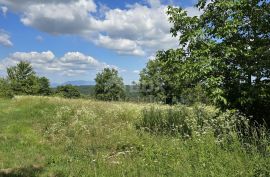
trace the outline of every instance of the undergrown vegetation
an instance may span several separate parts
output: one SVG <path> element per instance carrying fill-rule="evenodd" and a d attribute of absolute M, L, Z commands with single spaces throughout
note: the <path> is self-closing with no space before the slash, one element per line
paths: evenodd
<path fill-rule="evenodd" d="M 66 99 L 54 97 L 45 97 L 17 96 L 11 100 L 0 100 L 0 175 L 43 176 L 269 176 L 270 172 L 269 143 L 266 132 L 261 129 L 256 136 L 241 140 L 234 131 L 230 131 L 232 126 L 226 127 L 228 123 L 235 121 L 229 115 L 238 115 L 234 112 L 222 114 L 216 108 L 198 104 L 197 108 L 181 106 L 177 107 L 172 107 L 161 105 L 124 103 L 126 102 L 105 102 L 76 99 Z M 175 124 L 186 126 L 184 134 L 191 132 L 191 136 L 182 138 L 181 130 L 171 132 L 167 127 L 176 127 Z M 206 116 L 218 117 L 214 124 L 210 123 L 210 119 L 204 120 L 199 119 Z M 163 133 L 157 133 L 153 127 L 150 134 L 145 127 L 150 129 L 152 125 L 159 127 L 158 131 Z M 218 131 L 218 135 L 227 135 L 222 137 L 216 136 L 214 129 Z M 160 117 L 164 122 L 159 121 Z"/>
<path fill-rule="evenodd" d="M 249 119 L 239 113 L 238 111 L 234 110 L 221 111 L 213 106 L 208 106 L 200 104 L 194 105 L 196 106 L 189 107 L 181 105 L 170 107 L 157 107 L 145 108 L 142 112 L 142 119 L 136 124 L 138 129 L 157 135 L 168 135 L 184 139 L 196 139 L 206 135 L 212 135 L 217 143 L 224 147 L 228 147 L 239 143 L 245 151 L 255 150 L 267 156 L 270 156 L 270 137 L 269 130 L 264 126 L 257 124 L 251 124 Z"/>

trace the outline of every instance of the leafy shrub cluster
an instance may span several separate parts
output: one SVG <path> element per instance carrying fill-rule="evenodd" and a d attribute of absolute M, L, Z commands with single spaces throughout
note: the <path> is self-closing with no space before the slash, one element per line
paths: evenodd
<path fill-rule="evenodd" d="M 80 98 L 81 94 L 80 96 L 80 93 L 76 87 L 71 85 L 67 85 L 63 86 L 58 86 L 55 92 L 56 95 L 59 96 L 66 98 Z"/>
<path fill-rule="evenodd" d="M 222 134 L 227 133 L 232 130 L 238 125 L 242 122 L 247 121 L 244 117 L 240 116 L 236 111 L 229 111 L 221 113 L 219 110 L 214 107 L 198 104 L 193 107 L 189 107 L 182 105 L 178 105 L 176 106 L 163 108 L 159 107 L 155 107 L 147 108 L 142 111 L 142 117 L 141 121 L 136 126 L 141 127 L 151 132 L 162 133 L 176 135 L 180 135 L 183 137 L 187 137 L 198 136 L 207 132 L 212 131 L 217 136 Z"/>
<path fill-rule="evenodd" d="M 142 116 L 141 120 L 136 124 L 137 128 L 142 129 L 151 133 L 166 135 L 178 136 L 185 139 L 192 138 L 199 138 L 205 135 L 210 134 L 214 135 L 216 139 L 216 142 L 223 146 L 229 146 L 236 142 L 241 144 L 246 149 L 255 149 L 265 154 L 270 154 L 270 150 L 269 131 L 263 126 L 256 125 L 252 126 L 247 118 L 235 110 L 221 111 L 215 107 L 198 104 L 192 107 L 189 107 L 182 105 L 167 107 L 159 107 L 157 106 L 149 108 L 145 108 L 142 112 L 141 116 Z"/>
<path fill-rule="evenodd" d="M 15 95 L 14 94 L 8 81 L 8 80 L 0 78 L 0 98 L 11 98 Z"/>
<path fill-rule="evenodd" d="M 20 61 L 16 66 L 8 67 L 7 70 L 7 78 L 0 78 L 0 97 L 11 98 L 15 95 L 42 95 L 46 96 L 51 94 L 52 93 L 49 80 L 45 77 L 41 77 L 37 76 L 33 68 L 29 62 L 24 61 Z"/>

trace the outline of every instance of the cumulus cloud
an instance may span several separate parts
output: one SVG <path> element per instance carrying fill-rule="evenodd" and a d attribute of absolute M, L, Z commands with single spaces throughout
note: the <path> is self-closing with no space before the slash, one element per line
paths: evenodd
<path fill-rule="evenodd" d="M 5 68 L 16 65 L 20 61 L 29 61 L 37 72 L 40 74 L 52 74 L 68 76 L 78 76 L 92 72 L 97 72 L 101 70 L 106 67 L 114 67 L 101 62 L 97 60 L 90 56 L 85 55 L 79 52 L 69 52 L 65 54 L 61 57 L 56 57 L 53 52 L 49 51 L 44 52 L 16 52 L 12 54 L 6 58 L 0 61 L 0 68 Z"/>
<path fill-rule="evenodd" d="M 147 5 L 144 5 L 136 3 L 128 6 L 124 9 L 111 9 L 102 4 L 96 5 L 94 0 L 11 0 L 0 0 L 0 4 L 4 5 L 13 11 L 21 13 L 21 21 L 24 25 L 33 27 L 45 32 L 58 35 L 69 34 L 81 36 L 98 45 L 115 51 L 118 53 L 123 54 L 145 56 L 150 55 L 157 50 L 177 47 L 178 43 L 177 39 L 172 37 L 170 33 L 170 29 L 171 25 L 168 21 L 168 17 L 166 14 L 167 6 L 162 4 L 160 0 L 146 0 Z M 202 13 L 193 7 L 187 9 L 189 15 L 193 16 Z"/>
<path fill-rule="evenodd" d="M 13 44 L 10 39 L 10 36 L 2 29 L 0 29 L 0 45 L 2 45 L 6 47 L 10 47 L 14 45 Z"/>
<path fill-rule="evenodd" d="M 167 7 L 163 5 L 163 6 L 152 8 L 138 4 L 136 4 L 124 10 L 118 9 L 112 9 L 106 12 L 104 20 L 96 19 L 92 18 L 91 23 L 92 30 L 98 31 L 104 35 L 96 39 L 96 43 L 104 47 L 114 49 L 119 53 L 137 55 L 143 55 L 162 49 L 174 48 L 178 45 L 177 39 L 172 37 L 169 31 L 171 26 L 168 21 L 168 16 L 167 18 L 166 11 Z"/>

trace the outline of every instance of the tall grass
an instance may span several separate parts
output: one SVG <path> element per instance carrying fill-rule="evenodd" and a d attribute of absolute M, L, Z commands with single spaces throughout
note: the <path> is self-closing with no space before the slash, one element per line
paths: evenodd
<path fill-rule="evenodd" d="M 270 154 L 269 148 L 270 146 L 270 136 L 269 131 L 264 127 L 266 126 L 251 124 L 250 120 L 235 110 L 227 110 L 226 112 L 222 112 L 214 107 L 198 104 L 192 107 L 181 105 L 163 108 L 153 106 L 149 108 L 145 108 L 142 112 L 142 119 L 136 124 L 137 128 L 155 134 L 166 135 L 170 135 L 182 138 L 182 139 L 193 138 L 199 138 L 207 134 L 212 134 L 215 138 L 217 143 L 218 143 L 224 147 L 228 147 L 234 143 L 240 143 L 243 148 L 248 151 L 255 151 L 268 155 Z"/>
<path fill-rule="evenodd" d="M 224 114 L 212 123 L 210 117 L 215 117 L 220 114 L 214 107 L 204 106 L 190 107 L 180 106 L 174 109 L 166 106 L 147 104 L 136 104 L 121 102 L 106 102 L 86 100 L 69 100 L 58 98 L 24 96 L 9 100 L 0 100 L 0 176 L 112 176 L 243 176 L 270 176 L 270 160 L 267 154 L 269 147 L 267 136 L 259 132 L 256 136 L 265 137 L 258 140 L 265 150 L 264 154 L 253 148 L 243 148 L 243 143 L 249 146 L 249 142 L 240 142 L 237 136 L 232 136 L 231 140 L 221 142 L 212 129 L 218 132 L 226 132 L 224 128 L 218 128 L 228 125 L 221 120 L 230 118 Z M 152 132 L 166 132 L 164 133 L 149 133 L 144 130 Z M 184 117 L 180 121 L 178 117 Z M 182 129 L 180 125 L 187 128 Z"/>

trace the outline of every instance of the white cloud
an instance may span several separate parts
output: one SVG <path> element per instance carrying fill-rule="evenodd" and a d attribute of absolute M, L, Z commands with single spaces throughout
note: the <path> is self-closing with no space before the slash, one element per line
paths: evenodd
<path fill-rule="evenodd" d="M 8 12 L 8 8 L 6 6 L 2 6 L 0 7 L 3 15 L 6 16 L 7 12 Z"/>
<path fill-rule="evenodd" d="M 139 55 L 143 55 L 162 49 L 175 48 L 178 44 L 177 39 L 172 37 L 169 31 L 171 26 L 168 21 L 168 16 L 166 15 L 166 11 L 167 7 L 163 5 L 163 6 L 156 8 L 150 8 L 146 6 L 135 4 L 134 6 L 130 6 L 130 8 L 125 10 L 117 9 L 111 9 L 105 13 L 105 18 L 102 20 L 92 18 L 91 23 L 92 30 L 98 31 L 104 35 L 96 39 L 96 43 L 107 48 L 114 49 L 119 53 L 128 54 Z"/>
<path fill-rule="evenodd" d="M 2 45 L 6 47 L 10 47 L 14 45 L 13 44 L 10 39 L 10 36 L 2 29 L 0 29 L 0 45 Z"/>
<path fill-rule="evenodd" d="M 90 56 L 85 55 L 79 52 L 69 52 L 65 54 L 61 57 L 56 57 L 53 52 L 49 51 L 45 52 L 17 52 L 12 54 L 6 58 L 0 61 L 0 68 L 5 68 L 16 65 L 20 61 L 29 61 L 32 65 L 37 73 L 43 75 L 49 74 L 69 76 L 78 76 L 94 72 L 95 73 L 101 70 L 106 67 L 113 67 L 99 61 Z"/>
<path fill-rule="evenodd" d="M 95 3 L 91 0 L 85 0 L 73 1 L 69 0 L 70 2 L 59 1 L 58 3 L 49 3 L 51 2 L 43 3 L 35 2 L 31 4 L 23 9 L 23 15 L 21 19 L 22 23 L 25 25 L 34 27 L 40 30 L 48 33 L 57 34 L 80 34 L 84 32 L 89 30 L 89 25 L 90 21 L 89 14 L 91 12 L 96 12 L 96 7 Z"/>
<path fill-rule="evenodd" d="M 160 0 L 147 0 L 147 1 L 151 7 L 156 8 L 160 7 L 161 5 L 161 4 Z"/>
<path fill-rule="evenodd" d="M 133 73 L 139 74 L 141 72 L 138 70 L 134 70 Z"/>
<path fill-rule="evenodd" d="M 168 21 L 168 17 L 166 14 L 167 6 L 162 4 L 160 0 L 145 0 L 149 6 L 136 3 L 128 6 L 124 9 L 111 9 L 102 4 L 96 5 L 94 0 L 49 0 L 45 1 L 41 0 L 0 0 L 0 4 L 4 5 L 13 11 L 21 13 L 21 21 L 24 25 L 33 27 L 48 33 L 61 35 L 68 34 L 77 35 L 87 39 L 98 45 L 115 51 L 118 53 L 123 54 L 145 56 L 150 55 L 156 51 L 162 49 L 174 48 L 178 46 L 177 38 L 173 38 L 170 33 L 170 29 L 171 25 Z M 191 7 L 187 8 L 188 14 L 191 16 L 197 15 L 201 13 L 198 9 Z"/>
<path fill-rule="evenodd" d="M 187 7 L 185 10 L 187 11 L 187 15 L 193 17 L 194 16 L 198 16 L 202 15 L 203 11 L 198 9 L 199 8 L 193 7 Z"/>

